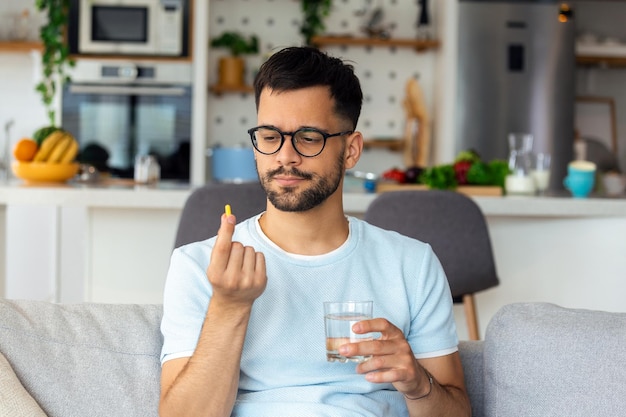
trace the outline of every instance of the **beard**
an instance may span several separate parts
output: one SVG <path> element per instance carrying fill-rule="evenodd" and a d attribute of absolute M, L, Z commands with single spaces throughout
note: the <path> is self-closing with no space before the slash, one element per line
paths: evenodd
<path fill-rule="evenodd" d="M 328 177 L 321 177 L 316 174 L 301 171 L 296 168 L 287 169 L 283 166 L 268 172 L 264 175 L 259 175 L 261 186 L 265 191 L 268 199 L 274 207 L 281 211 L 290 212 L 302 212 L 307 211 L 316 207 L 322 203 L 337 190 L 341 182 L 345 167 L 343 159 L 344 152 L 341 152 L 336 160 L 334 172 Z M 303 191 L 299 191 L 294 187 L 284 187 L 278 190 L 272 190 L 270 184 L 273 177 L 280 174 L 283 175 L 287 174 L 307 180 L 313 184 Z"/>

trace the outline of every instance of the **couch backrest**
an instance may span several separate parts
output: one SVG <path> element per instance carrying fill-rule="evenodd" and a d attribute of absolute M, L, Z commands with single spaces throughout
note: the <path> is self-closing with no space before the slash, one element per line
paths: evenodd
<path fill-rule="evenodd" d="M 472 408 L 472 417 L 484 417 L 484 370 L 483 359 L 484 341 L 461 341 L 459 345 L 459 351 L 462 362 L 464 372 L 466 388 L 469 396 Z"/>
<path fill-rule="evenodd" d="M 45 302 L 0 300 L 0 350 L 5 356 L 23 385 L 50 417 L 85 416 L 158 416 L 160 369 L 159 355 L 162 342 L 159 328 L 162 308 L 155 305 L 116 305 L 94 304 L 59 305 Z"/>
<path fill-rule="evenodd" d="M 626 314 L 567 309 L 550 304 L 532 303 L 506 305 L 494 317 L 488 326 L 484 342 L 461 342 L 460 351 L 474 417 L 559 416 L 578 417 L 623 415 L 626 408 L 626 320 Z M 117 415 L 123 417 L 158 416 L 160 368 L 159 357 L 162 341 L 159 329 L 162 311 L 159 305 L 117 305 L 95 304 L 60 305 L 45 302 L 0 300 L 0 349 L 25 387 L 50 417 Z"/>
<path fill-rule="evenodd" d="M 626 313 L 613 313 L 562 308 L 551 304 L 534 303 L 506 305 L 494 316 L 487 327 L 484 346 L 485 400 L 485 416 L 521 416 L 566 416 L 570 417 L 615 416 L 626 414 L 626 328 Z"/>

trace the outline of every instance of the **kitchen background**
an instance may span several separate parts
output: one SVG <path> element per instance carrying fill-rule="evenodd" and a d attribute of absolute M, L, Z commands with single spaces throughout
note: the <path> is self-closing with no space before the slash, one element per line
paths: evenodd
<path fill-rule="evenodd" d="M 433 52 L 417 53 L 410 48 L 389 48 L 354 46 L 325 46 L 326 50 L 332 55 L 351 61 L 361 82 L 364 93 L 364 102 L 359 128 L 367 139 L 402 139 L 405 118 L 402 103 L 405 93 L 405 84 L 410 77 L 416 77 L 422 86 L 427 106 L 432 107 L 435 82 L 435 56 Z M 252 83 L 254 75 L 265 56 L 282 47 L 297 44 L 294 40 L 299 38 L 300 2 L 284 0 L 212 0 L 210 4 L 209 31 L 212 38 L 225 31 L 235 29 L 247 35 L 256 34 L 260 37 L 260 56 L 246 58 L 248 63 L 247 82 Z M 334 2 L 333 12 L 326 21 L 327 33 L 334 35 L 364 36 L 363 29 L 376 6 L 383 7 L 384 15 L 381 25 L 387 27 L 393 38 L 415 38 L 417 33 L 416 24 L 419 12 L 417 2 L 390 0 L 382 1 L 344 0 Z M 230 145 L 250 141 L 244 131 L 255 125 L 256 119 L 253 94 L 242 96 L 237 94 L 209 97 L 209 138 L 215 143 Z M 362 170 L 379 172 L 381 168 L 401 164 L 400 154 L 385 150 L 374 150 L 365 153 L 358 167 Z M 209 84 L 215 84 L 217 76 L 217 61 L 224 52 L 218 49 L 209 53 Z"/>
<path fill-rule="evenodd" d="M 405 85 L 410 76 L 418 78 L 431 115 L 434 146 L 432 162 L 447 162 L 455 156 L 452 144 L 454 135 L 453 106 L 454 94 L 449 93 L 455 82 L 452 68 L 456 33 L 454 28 L 457 0 L 436 0 L 429 3 L 434 36 L 443 43 L 439 49 L 417 52 L 410 48 L 390 48 L 356 46 L 344 47 L 325 47 L 328 52 L 352 61 L 363 85 L 365 101 L 359 128 L 368 139 L 402 138 L 405 119 L 402 103 Z M 277 48 L 301 44 L 298 27 L 301 17 L 299 1 L 290 0 L 210 0 L 208 6 L 208 35 L 213 37 L 227 30 L 236 30 L 246 35 L 255 34 L 260 38 L 261 54 L 246 57 L 248 67 L 247 82 L 251 81 L 263 58 Z M 38 53 L 1 51 L 0 56 L 0 121 L 6 129 L 7 120 L 15 120 L 10 132 L 12 141 L 31 134 L 38 128 L 48 123 L 39 97 L 34 91 L 40 70 Z M 326 20 L 327 33 L 361 35 L 369 13 L 375 7 L 382 7 L 385 13 L 382 22 L 394 38 L 415 38 L 419 11 L 418 2 L 405 0 L 335 0 L 331 16 Z M 206 130 L 205 148 L 218 144 L 230 146 L 249 142 L 245 131 L 256 123 L 253 94 L 207 94 Z M 579 65 L 577 71 L 577 95 L 608 97 L 614 99 L 617 117 L 618 150 L 620 165 L 626 167 L 626 68 Z M 626 1 L 573 1 L 577 33 L 599 44 L 615 44 L 626 41 L 626 27 L 622 24 L 626 13 Z M 35 29 L 43 20 L 31 5 L 26 7 L 23 0 L 5 0 L 0 5 L 0 38 L 18 37 L 34 39 L 38 35 Z M 383 149 L 366 151 L 358 169 L 379 173 L 393 166 L 402 164 L 401 154 Z M 585 123 L 577 126 L 581 134 L 589 136 L 605 135 L 607 131 L 605 116 L 594 113 L 596 108 L 584 109 L 580 106 L 577 121 Z M 215 84 L 218 58 L 225 52 L 219 49 L 207 49 L 207 63 L 196 67 L 207 69 L 208 85 Z M 442 61 L 442 54 L 449 57 Z"/>

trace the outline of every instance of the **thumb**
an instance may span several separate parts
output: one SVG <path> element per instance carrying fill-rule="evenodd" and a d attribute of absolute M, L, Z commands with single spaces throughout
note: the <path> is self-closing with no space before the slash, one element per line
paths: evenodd
<path fill-rule="evenodd" d="M 236 221 L 235 215 L 231 214 L 223 213 L 221 216 L 220 228 L 218 229 L 217 236 L 217 244 L 220 244 L 220 240 L 221 241 L 229 246 L 234 232 Z"/>
<path fill-rule="evenodd" d="M 219 254 L 218 258 L 227 260 L 229 255 L 236 222 L 236 217 L 232 214 L 223 213 L 221 216 L 221 221 L 219 231 L 218 229 L 216 240 L 211 258 L 213 259 L 213 254 L 217 255 Z"/>

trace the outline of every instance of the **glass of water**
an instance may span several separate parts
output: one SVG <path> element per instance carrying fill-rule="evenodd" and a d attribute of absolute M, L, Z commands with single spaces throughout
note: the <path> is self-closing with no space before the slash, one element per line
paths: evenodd
<path fill-rule="evenodd" d="M 373 301 L 343 301 L 339 302 L 324 302 L 324 312 L 327 361 L 332 362 L 336 361 L 341 362 L 362 362 L 370 358 L 370 356 L 364 356 L 344 357 L 337 352 L 339 348 L 342 344 L 373 340 L 373 336 L 371 333 L 363 334 L 357 334 L 352 331 L 352 326 L 359 321 L 372 319 L 373 307 Z"/>

